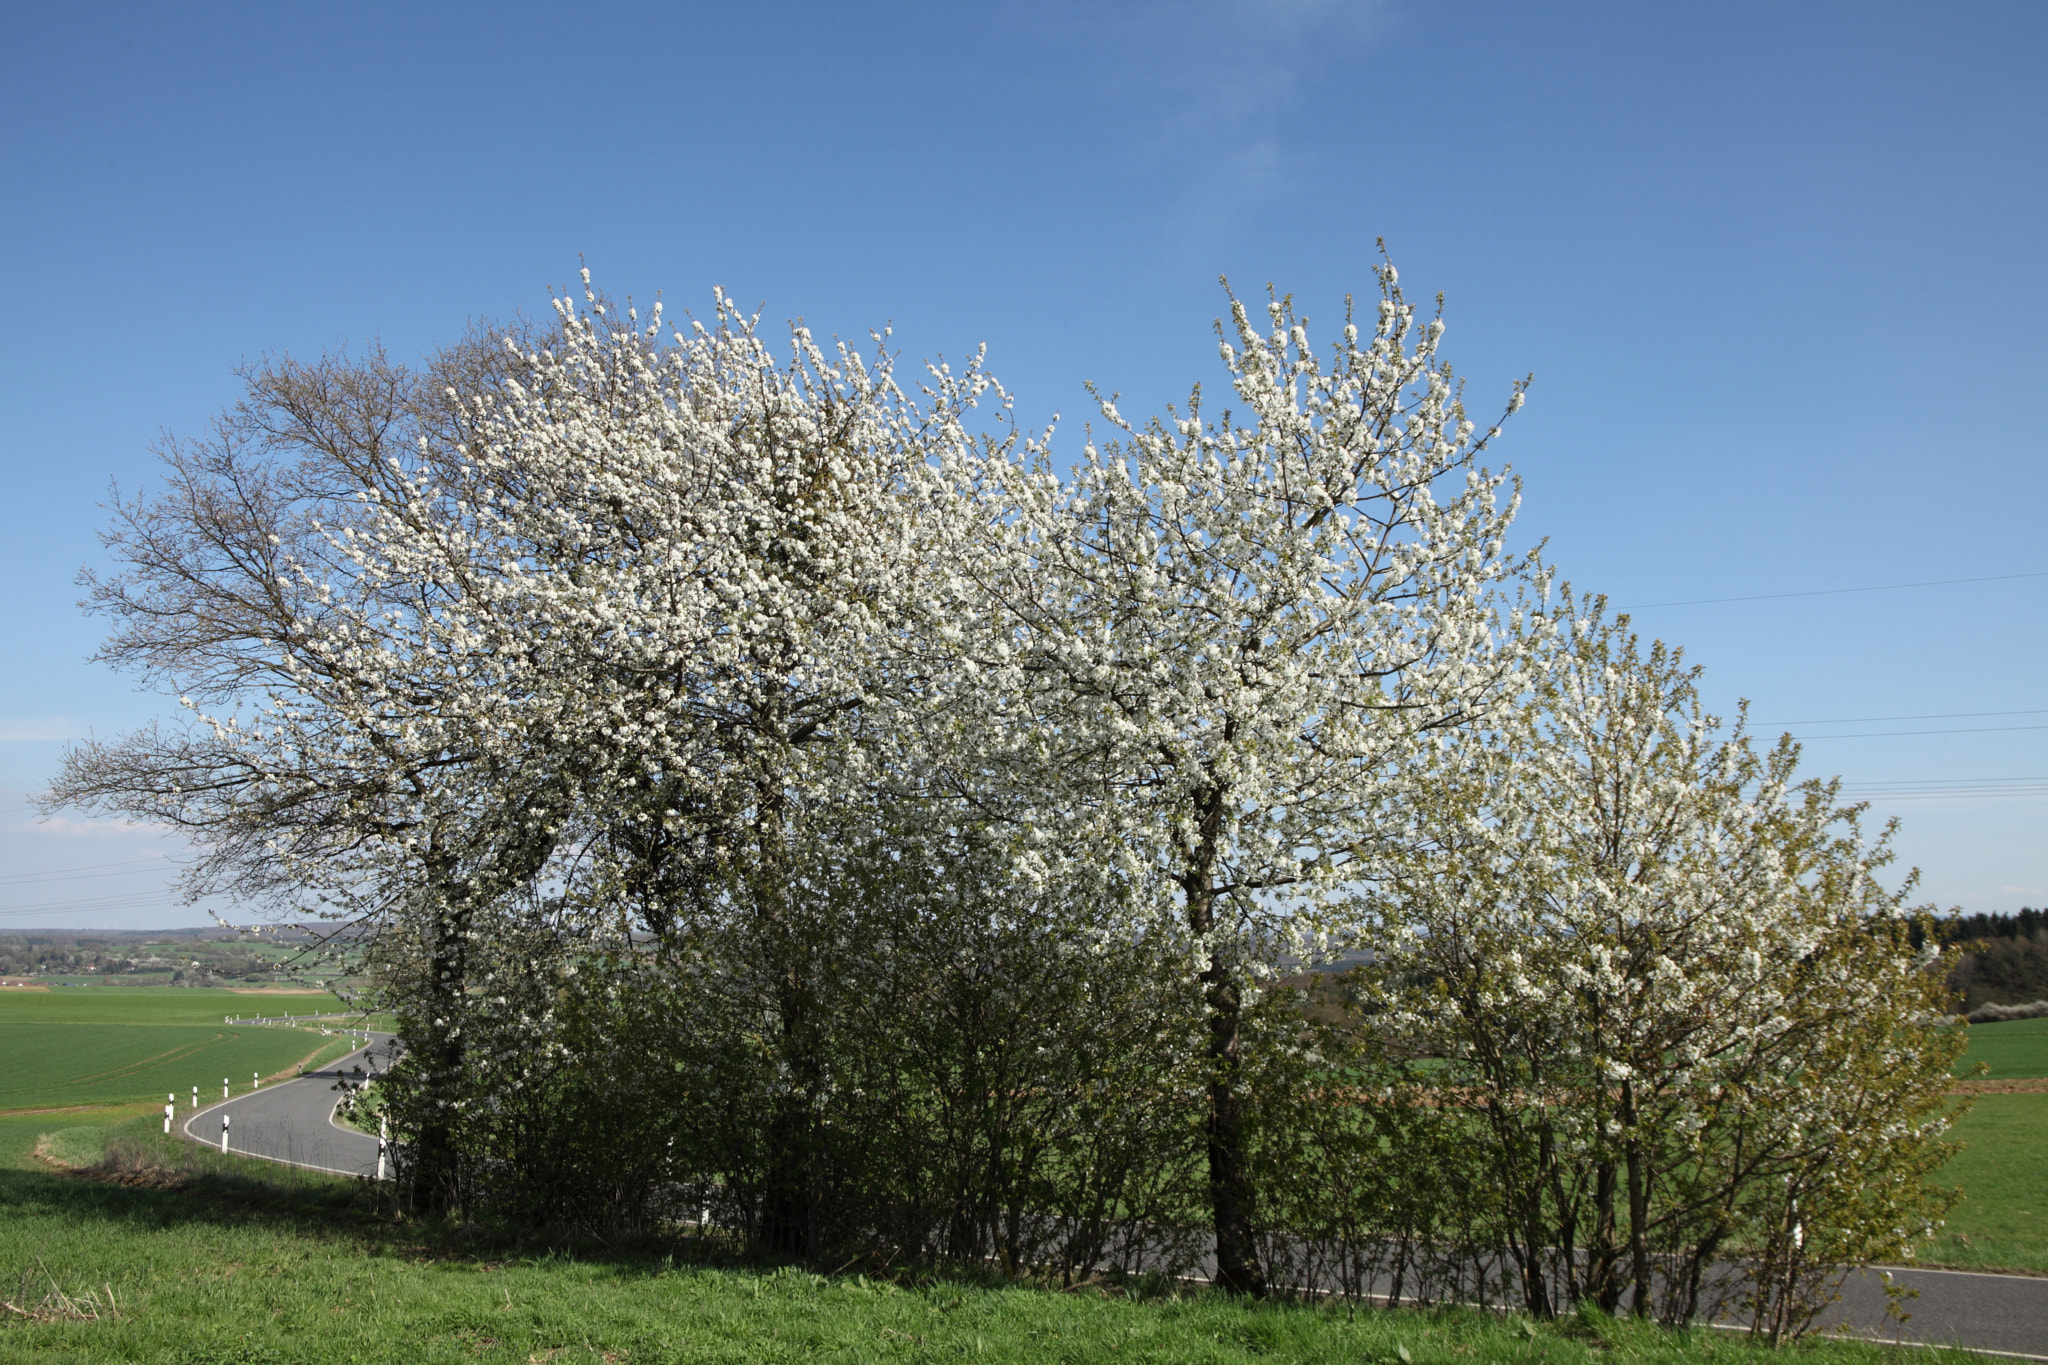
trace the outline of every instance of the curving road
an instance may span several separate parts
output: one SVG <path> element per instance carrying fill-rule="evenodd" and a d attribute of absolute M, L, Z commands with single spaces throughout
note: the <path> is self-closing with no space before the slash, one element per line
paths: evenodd
<path fill-rule="evenodd" d="M 244 1095 L 208 1105 L 178 1122 L 179 1129 L 186 1138 L 217 1150 L 220 1146 L 222 1117 L 229 1118 L 229 1152 L 337 1174 L 376 1177 L 379 1139 L 335 1123 L 332 1115 L 340 1097 L 335 1087 L 344 1075 L 358 1080 L 389 1065 L 393 1036 L 373 1033 L 369 1045 L 299 1079 L 279 1082 Z"/>

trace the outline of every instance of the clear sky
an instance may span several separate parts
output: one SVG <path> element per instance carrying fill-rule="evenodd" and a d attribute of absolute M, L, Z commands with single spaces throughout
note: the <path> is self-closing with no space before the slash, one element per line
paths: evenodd
<path fill-rule="evenodd" d="M 72 736 L 116 732 L 159 715 L 164 702 L 85 662 L 102 628 L 76 611 L 75 572 L 95 559 L 108 483 L 146 484 L 159 431 L 194 432 L 237 392 L 232 368 L 271 349 L 306 355 L 375 337 L 409 357 L 454 337 L 470 317 L 540 310 L 585 260 L 610 292 L 701 308 L 714 285 L 827 333 L 890 324 L 910 361 L 982 343 L 1029 421 L 1067 414 L 1062 441 L 1077 446 L 1091 379 L 1141 413 L 1216 378 L 1217 277 L 1292 292 L 1328 337 L 1347 291 L 1367 292 L 1381 235 L 1413 292 L 1447 294 L 1448 350 L 1483 413 L 1533 370 L 1531 400 L 1498 448 L 1527 483 L 1520 527 L 1577 586 L 1603 592 L 1706 667 L 1711 697 L 1805 736 L 1809 771 L 1841 774 L 1903 823 L 1899 846 L 1933 900 L 1977 910 L 2048 904 L 2048 444 L 2039 410 L 2048 394 L 2048 4 L 1295 3 L 7 6 L 0 10 L 0 249 L 11 270 L 0 350 L 0 614 L 0 927 L 158 927 L 204 921 L 165 890 L 173 841 L 78 816 L 38 824 L 25 804 Z"/>

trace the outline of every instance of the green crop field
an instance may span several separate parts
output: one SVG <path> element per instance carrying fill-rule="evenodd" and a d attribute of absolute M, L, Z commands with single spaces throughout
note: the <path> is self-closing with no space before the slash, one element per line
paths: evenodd
<path fill-rule="evenodd" d="M 339 1011 L 340 1005 L 331 995 L 278 992 L 238 993 L 220 990 L 167 987 L 134 987 L 96 984 L 77 986 L 59 985 L 47 991 L 25 990 L 0 991 L 0 1023 L 220 1024 L 227 1016 L 275 1015 L 286 1012 L 299 1015 Z"/>
<path fill-rule="evenodd" d="M 1963 1149 L 1935 1178 L 1937 1183 L 1961 1187 L 1964 1197 L 1948 1214 L 1945 1228 L 1921 1250 L 1921 1259 L 1934 1264 L 2048 1273 L 2048 1094 L 1995 1094 L 1976 1097 L 1972 1108 L 1950 1133 Z"/>
<path fill-rule="evenodd" d="M 279 1026 L 229 1026 L 222 1023 L 223 1012 L 249 1013 L 246 1003 L 260 998 L 213 991 L 94 986 L 38 992 L 22 991 L 0 996 L 0 1110 L 161 1101 L 175 1091 L 183 1107 L 196 1084 L 203 1100 L 218 1099 L 221 1079 L 230 1077 L 238 1093 L 249 1085 L 252 1072 L 269 1077 L 315 1055 L 346 1050 L 344 1040 L 324 1038 L 316 1029 Z M 303 1012 L 322 1005 L 319 997 L 287 997 Z"/>
<path fill-rule="evenodd" d="M 1971 1025 L 1969 1031 L 1969 1049 L 1956 1068 L 1958 1076 L 1968 1074 L 1981 1062 L 1989 1066 L 1988 1076 L 1993 1079 L 2048 1078 L 2048 1018 Z"/>
<path fill-rule="evenodd" d="M 290 1068 L 326 1042 L 318 1032 L 292 1028 L 227 1028 L 223 1026 L 0 1023 L 0 1055 L 10 1059 L 0 1071 L 0 1110 L 42 1106 L 118 1103 L 141 1100 L 162 1101 L 168 1092 L 178 1093 L 181 1110 L 195 1084 L 202 1099 L 218 1099 L 221 1079 L 230 1078 L 238 1094 L 249 1086 L 253 1072 L 268 1077 Z"/>

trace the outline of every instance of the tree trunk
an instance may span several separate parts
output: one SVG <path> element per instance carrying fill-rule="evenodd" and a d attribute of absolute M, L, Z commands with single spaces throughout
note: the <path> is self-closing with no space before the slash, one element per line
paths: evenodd
<path fill-rule="evenodd" d="M 1631 1226 L 1629 1239 L 1631 1255 L 1634 1297 L 1631 1310 L 1640 1319 L 1650 1315 L 1652 1291 L 1646 1236 L 1648 1213 L 1648 1178 L 1637 1128 L 1638 1113 L 1634 1102 L 1632 1082 L 1623 1082 L 1622 1093 L 1627 1138 L 1626 1159 Z"/>
<path fill-rule="evenodd" d="M 1216 1285 L 1233 1292 L 1262 1298 L 1267 1288 L 1259 1262 L 1254 1231 L 1254 1190 L 1247 1158 L 1239 1082 L 1241 1063 L 1241 992 L 1225 967 L 1214 958 L 1203 975 L 1208 1005 L 1208 1058 L 1209 1062 L 1207 1144 L 1211 1206 L 1216 1243 Z"/>
<path fill-rule="evenodd" d="M 460 1024 L 465 995 L 469 916 L 460 891 L 437 877 L 434 894 L 442 901 L 432 920 L 432 938 L 428 948 L 427 1016 L 421 1037 L 408 1041 L 416 1057 L 429 1103 L 419 1129 L 409 1146 L 409 1198 L 415 1209 L 444 1212 L 459 1205 L 460 1155 L 454 1122 L 455 1095 L 462 1082 L 465 1047 Z"/>
<path fill-rule="evenodd" d="M 1233 1293 L 1262 1297 L 1268 1292 L 1255 1241 L 1255 1190 L 1249 1166 L 1240 1089 L 1242 990 L 1225 957 L 1212 948 L 1208 964 L 1200 976 L 1208 1012 L 1206 1149 L 1213 1231 L 1216 1239 L 1216 1285 Z M 1198 796 L 1199 836 L 1183 881 L 1190 930 L 1198 936 L 1210 934 L 1215 926 L 1214 869 L 1225 798 L 1220 787 L 1210 787 Z"/>
<path fill-rule="evenodd" d="M 789 902 L 790 858 L 784 823 L 787 803 L 779 765 L 772 758 L 756 778 L 755 857 L 751 888 L 765 963 L 774 980 L 774 1002 L 779 1021 L 779 1048 L 789 1087 L 779 1100 L 770 1126 L 762 1208 L 757 1234 L 764 1250 L 809 1258 L 818 1253 L 815 1138 L 812 1107 L 824 1073 L 819 1013 L 808 955 L 812 950 Z M 780 714 L 771 713 L 763 729 L 779 738 Z"/>

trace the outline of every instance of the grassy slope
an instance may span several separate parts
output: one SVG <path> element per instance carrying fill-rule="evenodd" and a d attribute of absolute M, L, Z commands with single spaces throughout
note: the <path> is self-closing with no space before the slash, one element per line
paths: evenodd
<path fill-rule="evenodd" d="M 1535 1328 L 1469 1313 L 1360 1312 L 1233 1304 L 1208 1295 L 1144 1300 L 939 1281 L 906 1287 L 845 1277 L 687 1265 L 630 1256 L 481 1256 L 349 1206 L 346 1182 L 279 1174 L 279 1168 L 201 1153 L 213 1174 L 183 1190 L 114 1185 L 56 1173 L 28 1156 L 39 1126 L 18 1115 L 0 1119 L 0 1290 L 19 1302 L 18 1268 L 32 1267 L 31 1302 L 55 1284 L 74 1296 L 110 1291 L 119 1313 L 100 1321 L 0 1324 L 0 1362 L 203 1361 L 383 1362 L 492 1361 L 957 1361 L 1387 1362 L 1488 1361 L 1581 1365 L 1594 1361 L 1779 1361 L 1724 1333 L 1673 1334 L 1605 1323 Z M 1895 1358 L 1886 1349 L 1815 1342 L 1798 1359 L 1870 1365 Z M 1926 1365 L 1969 1358 L 1946 1352 L 1914 1355 Z M 147 1115 L 128 1126 L 148 1142 Z"/>
<path fill-rule="evenodd" d="M 348 1183 L 161 1141 L 152 1107 L 0 1116 L 0 1298 L 35 1303 L 55 1285 L 74 1295 L 110 1285 L 122 1311 L 104 1322 L 0 1323 L 0 1360 L 385 1361 L 578 1359 L 658 1360 L 1395 1360 L 1402 1344 L 1416 1361 L 1477 1359 L 1571 1365 L 1598 1359 L 1763 1361 L 1739 1341 L 1711 1333 L 1681 1338 L 1608 1326 L 1591 1335 L 1542 1328 L 1530 1339 L 1510 1325 L 1465 1315 L 1346 1314 L 1298 1308 L 1246 1308 L 1203 1297 L 1146 1302 L 944 1282 L 906 1289 L 845 1279 L 666 1264 L 632 1257 L 532 1258 L 457 1246 L 353 1208 Z M 1928 1261 L 2048 1270 L 2040 1221 L 2048 1221 L 2048 1179 L 2039 1156 L 2048 1139 L 2048 1095 L 1984 1096 L 1956 1132 L 1968 1146 L 1946 1173 L 1971 1192 Z M 125 1187 L 60 1174 L 29 1156 L 40 1134 L 123 1119 L 129 1142 L 156 1143 L 198 1183 L 182 1188 Z M 116 1010 L 141 1027 L 217 1021 L 215 992 L 103 990 L 0 1002 L 0 1026 L 51 1011 L 78 1025 Z M 1973 1029 L 1973 1045 L 2007 1049 L 1998 1066 L 2025 1065 L 2026 1035 L 1999 1024 Z M 1876 1362 L 1877 1350 L 1831 1345 L 1808 1348 L 1814 1359 Z M 97 1150 L 106 1132 L 82 1127 L 55 1144 L 74 1153 Z"/>

